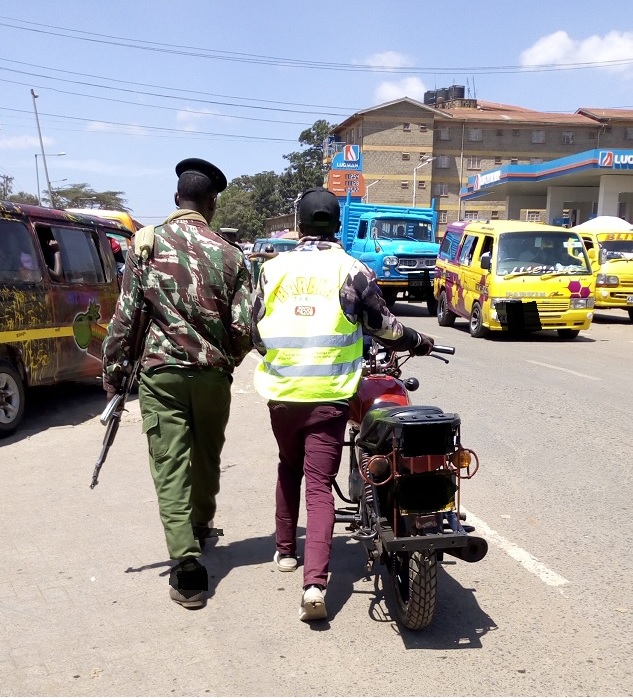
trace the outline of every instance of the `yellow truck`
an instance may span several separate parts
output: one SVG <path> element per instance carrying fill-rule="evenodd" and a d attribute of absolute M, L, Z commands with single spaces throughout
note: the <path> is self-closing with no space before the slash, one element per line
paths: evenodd
<path fill-rule="evenodd" d="M 588 250 L 595 250 L 600 265 L 596 272 L 596 284 L 595 307 L 599 309 L 619 309 L 627 311 L 633 322 L 633 225 L 622 219 L 612 216 L 599 216 L 571 229 L 578 233 Z"/>
<path fill-rule="evenodd" d="M 470 333 L 474 337 L 483 337 L 490 331 L 525 331 L 556 330 L 562 339 L 575 339 L 581 331 L 589 328 L 593 315 L 596 280 L 592 268 L 594 253 L 588 253 L 578 233 L 564 228 L 522 221 L 502 221 L 479 220 L 457 222 L 448 226 L 439 250 L 434 277 L 434 294 L 438 302 L 437 318 L 440 326 L 452 326 L 458 316 L 468 320 Z"/>

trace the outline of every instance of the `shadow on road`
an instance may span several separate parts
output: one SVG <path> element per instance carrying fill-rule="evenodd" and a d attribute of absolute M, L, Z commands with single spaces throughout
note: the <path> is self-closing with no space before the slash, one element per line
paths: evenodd
<path fill-rule="evenodd" d="M 0 445 L 15 443 L 50 428 L 79 425 L 100 414 L 106 405 L 106 399 L 100 380 L 62 383 L 52 386 L 44 386 L 30 389 L 26 394 L 24 419 L 15 433 L 0 440 Z M 131 394 L 128 403 L 137 399 L 137 395 Z"/>

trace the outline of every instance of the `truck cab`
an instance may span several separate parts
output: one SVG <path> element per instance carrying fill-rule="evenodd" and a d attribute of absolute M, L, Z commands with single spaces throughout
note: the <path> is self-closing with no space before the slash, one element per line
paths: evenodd
<path fill-rule="evenodd" d="M 349 199 L 341 206 L 341 229 L 340 236 L 344 249 L 352 256 L 366 264 L 376 275 L 378 284 L 389 307 L 393 306 L 400 293 L 404 301 L 415 302 L 426 301 L 429 313 L 435 316 L 437 305 L 433 293 L 434 270 L 439 247 L 435 234 L 437 215 L 434 209 L 410 208 L 387 205 L 355 203 Z"/>

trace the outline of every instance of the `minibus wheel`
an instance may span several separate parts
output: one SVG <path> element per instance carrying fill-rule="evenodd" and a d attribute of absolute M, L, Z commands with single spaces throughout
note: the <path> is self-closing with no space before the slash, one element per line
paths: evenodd
<path fill-rule="evenodd" d="M 22 419 L 24 413 L 25 393 L 23 382 L 18 372 L 12 364 L 7 361 L 0 361 L 0 437 L 9 435 L 15 431 Z"/>
<path fill-rule="evenodd" d="M 568 328 L 558 329 L 557 332 L 560 338 L 566 340 L 572 340 L 576 338 L 579 334 L 579 330 L 576 330 Z"/>
<path fill-rule="evenodd" d="M 479 303 L 475 302 L 472 307 L 469 325 L 470 335 L 475 338 L 482 338 L 486 336 L 489 330 L 483 325 L 483 315 L 481 307 Z"/>
<path fill-rule="evenodd" d="M 449 309 L 447 295 L 445 290 L 441 290 L 438 300 L 437 315 L 438 323 L 440 326 L 447 327 L 454 325 L 456 314 Z"/>

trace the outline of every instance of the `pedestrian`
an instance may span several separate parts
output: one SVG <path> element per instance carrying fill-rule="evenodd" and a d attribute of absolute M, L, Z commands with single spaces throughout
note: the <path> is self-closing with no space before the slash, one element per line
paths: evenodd
<path fill-rule="evenodd" d="M 139 398 L 143 430 L 149 443 L 149 459 L 170 558 L 176 562 L 170 574 L 170 598 L 186 607 L 202 607 L 208 586 L 207 569 L 198 561 L 205 537 L 212 531 L 220 482 L 220 460 L 230 408 L 232 373 L 252 347 L 250 335 L 252 287 L 241 251 L 208 228 L 216 207 L 216 197 L 228 186 L 225 176 L 216 166 L 195 157 L 177 164 L 178 185 L 175 201 L 179 208 L 154 230 L 152 253 L 144 264 L 132 249 L 128 250 L 121 291 L 103 348 L 104 386 L 110 398 L 121 382 L 122 368 L 135 334 L 130 320 L 140 293 L 151 314 L 140 375 Z"/>
<path fill-rule="evenodd" d="M 367 266 L 346 254 L 334 236 L 340 226 L 340 208 L 336 196 L 324 188 L 313 188 L 305 192 L 298 203 L 300 239 L 296 248 L 263 264 L 254 299 L 253 316 L 253 341 L 263 358 L 255 370 L 254 383 L 259 394 L 267 398 L 272 428 L 279 450 L 278 478 L 276 488 L 276 551 L 273 559 L 279 570 L 290 572 L 298 568 L 297 530 L 302 480 L 305 474 L 307 521 L 300 619 L 306 621 L 325 618 L 327 614 L 324 593 L 327 583 L 335 514 L 332 485 L 339 469 L 349 409 L 348 400 L 356 391 L 361 375 L 364 331 L 392 350 L 409 350 L 418 355 L 426 355 L 432 350 L 433 340 L 401 324 L 388 309 L 377 284 L 375 275 Z"/>

